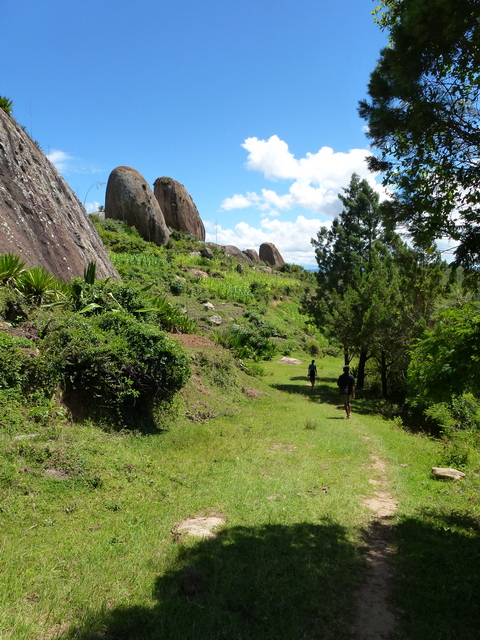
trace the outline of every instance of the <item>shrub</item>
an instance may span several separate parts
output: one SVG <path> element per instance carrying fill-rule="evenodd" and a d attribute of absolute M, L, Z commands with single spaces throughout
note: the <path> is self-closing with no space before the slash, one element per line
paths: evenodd
<path fill-rule="evenodd" d="M 480 432 L 480 402 L 476 400 L 472 394 L 465 394 L 461 396 L 454 396 L 450 402 L 435 403 L 425 409 L 424 413 L 428 420 L 429 431 L 449 433 L 453 431 L 463 431 Z"/>
<path fill-rule="evenodd" d="M 264 317 L 265 310 L 263 310 L 263 315 L 261 310 L 247 310 L 243 313 L 244 317 L 248 318 L 251 323 L 255 326 L 261 336 L 265 337 L 278 336 L 278 331 L 276 327 Z"/>
<path fill-rule="evenodd" d="M 242 360 L 237 360 L 237 366 L 248 375 L 252 377 L 263 377 L 265 374 L 265 369 L 259 364 L 255 362 L 245 362 Z"/>
<path fill-rule="evenodd" d="M 314 340 L 310 340 L 306 343 L 305 348 L 305 350 L 313 357 L 317 356 L 319 355 L 321 351 L 320 346 L 318 342 Z"/>
<path fill-rule="evenodd" d="M 18 388 L 27 385 L 32 369 L 32 350 L 36 347 L 33 343 L 24 338 L 17 338 L 13 337 L 8 334 L 0 332 L 0 388 L 4 389 L 11 388 Z"/>
<path fill-rule="evenodd" d="M 187 381 L 189 374 L 188 359 L 177 344 L 154 326 L 140 322 L 124 313 L 107 312 L 102 315 L 86 318 L 77 314 L 68 314 L 61 320 L 53 320 L 42 343 L 42 354 L 43 370 L 39 372 L 45 382 L 52 384 L 56 379 L 61 380 L 65 393 L 66 400 L 83 407 L 86 415 L 102 414 L 131 426 L 140 415 L 151 419 L 153 407 L 157 402 L 168 401 Z"/>
<path fill-rule="evenodd" d="M 281 349 L 282 355 L 287 356 L 288 356 L 294 351 L 298 349 L 298 343 L 295 342 L 295 340 L 285 340 L 281 345 Z"/>
<path fill-rule="evenodd" d="M 170 284 L 170 291 L 172 294 L 177 296 L 182 294 L 183 293 L 185 289 L 185 285 L 184 281 L 178 278 L 175 278 Z"/>
<path fill-rule="evenodd" d="M 254 297 L 258 300 L 263 300 L 267 301 L 271 298 L 271 293 L 269 285 L 257 281 L 255 281 L 250 284 L 250 290 Z"/>
<path fill-rule="evenodd" d="M 95 226 L 103 242 L 107 249 L 115 253 L 120 253 L 137 254 L 146 250 L 149 245 L 140 235 L 134 227 L 130 227 L 120 221 L 108 219 L 101 221 L 92 217 Z"/>
<path fill-rule="evenodd" d="M 221 354 L 213 354 L 202 352 L 197 356 L 197 363 L 203 370 L 205 375 L 212 383 L 221 388 L 225 389 L 236 384 L 236 377 L 235 364 L 231 356 L 228 352 Z"/>
<path fill-rule="evenodd" d="M 276 345 L 267 338 L 261 335 L 261 333 L 253 327 L 248 327 L 235 325 L 228 329 L 224 332 L 217 335 L 217 340 L 224 346 L 234 351 L 237 357 L 243 359 L 250 359 L 257 361 L 262 359 L 269 360 L 273 357 L 276 351 Z"/>

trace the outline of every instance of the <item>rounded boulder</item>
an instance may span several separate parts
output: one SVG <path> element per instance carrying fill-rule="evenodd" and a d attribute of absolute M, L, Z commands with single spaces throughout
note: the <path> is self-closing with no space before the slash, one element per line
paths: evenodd
<path fill-rule="evenodd" d="M 105 217 L 121 221 L 130 226 L 134 226 L 145 240 L 161 245 L 167 244 L 170 234 L 161 208 L 150 187 L 144 178 L 136 169 L 126 166 L 119 166 L 111 172 L 107 184 L 105 206 Z"/>

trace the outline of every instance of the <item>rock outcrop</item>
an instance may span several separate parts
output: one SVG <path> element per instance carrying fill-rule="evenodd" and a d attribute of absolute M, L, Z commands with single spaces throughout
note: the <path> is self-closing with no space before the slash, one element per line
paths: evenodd
<path fill-rule="evenodd" d="M 261 243 L 259 250 L 259 254 L 260 260 L 265 262 L 273 266 L 281 266 L 285 264 L 285 262 L 282 257 L 280 253 L 273 243 Z"/>
<path fill-rule="evenodd" d="M 162 210 L 150 187 L 142 176 L 136 169 L 126 166 L 119 166 L 112 171 L 107 182 L 105 205 L 105 217 L 121 221 L 130 226 L 134 226 L 145 240 L 153 242 L 159 245 L 165 245 L 169 241 L 170 235 Z"/>
<path fill-rule="evenodd" d="M 74 276 L 82 276 L 84 269 L 91 260 L 96 262 L 97 278 L 119 277 L 96 231 L 81 203 L 54 166 L 14 119 L 0 109 L 0 224 L 2 230 L 0 234 L 0 253 L 13 253 L 21 256 L 29 266 L 41 266 L 67 282 Z"/>
<path fill-rule="evenodd" d="M 247 257 L 250 260 L 254 262 L 260 262 L 260 258 L 259 255 L 256 250 L 252 249 L 248 249 L 243 251 L 243 252 Z"/>
<path fill-rule="evenodd" d="M 205 229 L 197 209 L 191 197 L 186 190 L 184 186 L 175 180 L 167 177 L 161 177 L 154 181 L 154 194 L 164 214 L 166 223 L 169 227 L 180 232 L 189 233 L 199 240 L 205 241 Z"/>
<path fill-rule="evenodd" d="M 250 262 L 249 258 L 245 254 L 245 253 L 233 245 L 221 245 L 211 242 L 205 243 L 208 248 L 216 250 L 230 257 L 239 259 L 243 262 Z"/>

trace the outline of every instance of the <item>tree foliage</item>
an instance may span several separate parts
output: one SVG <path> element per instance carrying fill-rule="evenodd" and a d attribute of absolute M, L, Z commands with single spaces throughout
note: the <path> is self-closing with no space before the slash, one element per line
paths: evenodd
<path fill-rule="evenodd" d="M 442 312 L 435 324 L 416 345 L 412 350 L 410 367 L 408 372 L 410 392 L 422 406 L 432 402 L 451 402 L 453 397 L 470 392 L 480 398 L 480 379 L 477 374 L 480 360 L 480 316 L 477 305 L 468 304 L 458 308 L 448 309 Z"/>
<path fill-rule="evenodd" d="M 380 227 L 379 196 L 365 179 L 361 180 L 357 174 L 353 174 L 349 185 L 339 197 L 344 206 L 339 217 L 335 218 L 330 229 L 322 227 L 317 234 L 317 238 L 311 241 L 315 249 L 316 259 L 318 267 L 317 278 L 320 285 L 328 289 L 343 293 L 359 276 L 365 269 L 371 257 L 374 242 L 378 239 L 381 231 Z"/>
<path fill-rule="evenodd" d="M 329 336 L 342 344 L 346 364 L 355 354 L 359 356 L 357 385 L 360 389 L 364 385 L 366 363 L 371 357 L 377 361 L 381 379 L 382 395 L 387 396 L 391 388 L 404 391 L 408 361 L 408 350 L 413 340 L 421 335 L 432 313 L 436 299 L 443 288 L 442 267 L 438 254 L 427 255 L 419 249 L 409 248 L 396 233 L 386 230 L 382 222 L 382 213 L 377 194 L 366 182 L 354 174 L 348 187 L 340 198 L 344 205 L 342 212 L 333 222 L 331 229 L 321 229 L 312 243 L 315 247 L 318 266 L 318 288 L 313 313 L 320 328 Z"/>
<path fill-rule="evenodd" d="M 389 214 L 392 224 L 405 222 L 416 241 L 428 247 L 435 238 L 447 236 L 458 242 L 455 255 L 457 263 L 471 269 L 477 268 L 480 261 L 480 165 L 478 161 L 478 150 L 480 143 L 480 29 L 477 0 L 382 0 L 377 22 L 390 32 L 390 45 L 381 52 L 380 59 L 372 74 L 368 88 L 369 100 L 360 102 L 359 114 L 367 120 L 372 143 L 380 152 L 379 156 L 369 158 L 370 169 L 384 172 L 384 184 L 394 188 L 397 197 L 391 203 Z"/>

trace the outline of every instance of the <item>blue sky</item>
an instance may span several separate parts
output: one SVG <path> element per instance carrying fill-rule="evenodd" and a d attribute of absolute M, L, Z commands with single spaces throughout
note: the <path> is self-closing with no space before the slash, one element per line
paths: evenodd
<path fill-rule="evenodd" d="M 220 0 L 136 0 L 25 0 L 21 2 L 3 2 L 0 29 L 0 56 L 2 67 L 0 94 L 13 100 L 13 114 L 52 159 L 89 212 L 104 204 L 105 184 L 111 171 L 120 164 L 135 167 L 151 185 L 157 177 L 169 176 L 184 184 L 196 204 L 207 231 L 207 240 L 257 250 L 262 241 L 274 242 L 287 261 L 314 268 L 315 261 L 310 239 L 341 210 L 337 194 L 347 185 L 354 171 L 374 182 L 364 163 L 369 147 L 357 109 L 358 101 L 366 96 L 366 85 L 387 37 L 372 21 L 373 0 Z"/>

